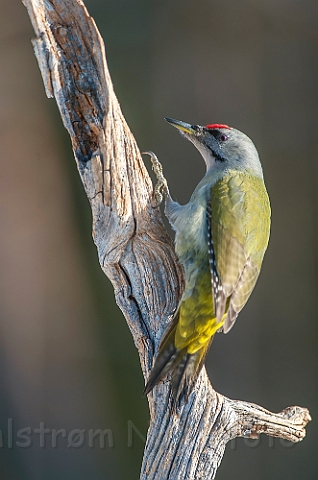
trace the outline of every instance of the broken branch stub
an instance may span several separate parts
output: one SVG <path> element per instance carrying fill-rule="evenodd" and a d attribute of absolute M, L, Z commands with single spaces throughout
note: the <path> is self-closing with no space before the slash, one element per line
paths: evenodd
<path fill-rule="evenodd" d="M 113 284 L 116 300 L 124 314 L 137 347 L 144 376 L 148 375 L 161 338 L 179 301 L 183 287 L 182 269 L 178 263 L 172 243 L 163 226 L 159 209 L 153 207 L 152 199 L 153 189 L 135 140 L 126 123 L 114 92 L 107 66 L 104 45 L 94 21 L 89 15 L 81 0 L 24 0 L 36 35 L 33 45 L 43 79 L 47 96 L 55 98 L 65 127 L 69 133 L 79 173 L 92 208 L 94 241 L 97 247 L 101 267 Z M 214 479 L 228 441 L 239 436 L 253 438 L 263 433 L 297 442 L 305 436 L 305 427 L 310 419 L 309 410 L 299 407 L 290 407 L 277 414 L 270 413 L 261 407 L 246 402 L 231 400 L 214 391 L 203 368 L 188 402 L 177 415 L 169 415 L 169 383 L 165 380 L 148 395 L 151 419 L 141 472 L 141 479 Z"/>

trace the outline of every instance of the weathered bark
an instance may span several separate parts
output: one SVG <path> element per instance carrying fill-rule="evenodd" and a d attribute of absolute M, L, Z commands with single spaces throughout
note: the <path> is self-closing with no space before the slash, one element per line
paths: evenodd
<path fill-rule="evenodd" d="M 107 67 L 103 43 L 95 24 L 81 0 L 24 0 L 36 34 L 33 44 L 48 97 L 55 97 L 64 124 L 70 135 L 79 172 L 92 209 L 93 221 L 93 235 L 102 269 L 112 282 L 117 302 L 124 314 L 137 347 L 144 376 L 148 375 L 161 338 L 179 301 L 183 285 L 182 270 L 178 264 L 171 240 L 163 227 L 159 209 L 152 205 L 152 185 L 134 138 L 124 119 L 115 95 Z M 161 383 L 149 396 L 149 403 L 151 419 L 141 472 L 141 479 L 207 479 L 214 478 L 228 441 L 239 436 L 254 438 L 263 433 L 296 442 L 304 438 L 306 425 L 310 419 L 308 409 L 299 407 L 290 407 L 277 414 L 270 413 L 261 407 L 246 402 L 230 400 L 214 391 L 204 368 L 189 401 L 178 415 L 171 416 L 168 408 L 169 382 Z"/>

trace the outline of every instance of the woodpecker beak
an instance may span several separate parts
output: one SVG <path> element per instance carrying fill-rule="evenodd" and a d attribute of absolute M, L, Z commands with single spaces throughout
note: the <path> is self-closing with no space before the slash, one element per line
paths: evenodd
<path fill-rule="evenodd" d="M 184 122 L 169 118 L 165 118 L 166 121 L 173 126 L 182 132 L 186 133 L 187 134 L 192 135 L 196 133 L 196 129 L 191 125 Z"/>

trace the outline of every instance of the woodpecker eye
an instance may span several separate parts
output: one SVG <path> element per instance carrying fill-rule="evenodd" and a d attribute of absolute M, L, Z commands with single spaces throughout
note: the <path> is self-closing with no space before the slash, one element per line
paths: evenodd
<path fill-rule="evenodd" d="M 220 142 L 224 142 L 228 140 L 228 136 L 221 132 L 217 129 L 207 129 L 208 133 L 215 137 L 214 138 Z"/>
<path fill-rule="evenodd" d="M 225 142 L 228 138 L 225 134 L 221 134 L 218 139 L 220 140 L 218 141 Z"/>

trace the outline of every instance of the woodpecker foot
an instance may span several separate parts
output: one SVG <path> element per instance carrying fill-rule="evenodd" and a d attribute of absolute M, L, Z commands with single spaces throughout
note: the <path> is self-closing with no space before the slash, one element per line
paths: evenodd
<path fill-rule="evenodd" d="M 146 151 L 141 153 L 149 155 L 152 163 L 152 168 L 157 178 L 157 182 L 154 188 L 154 199 L 157 201 L 155 206 L 159 206 L 162 203 L 163 197 L 169 195 L 169 191 L 166 179 L 163 175 L 163 170 L 162 166 L 157 157 L 152 151 Z"/>

